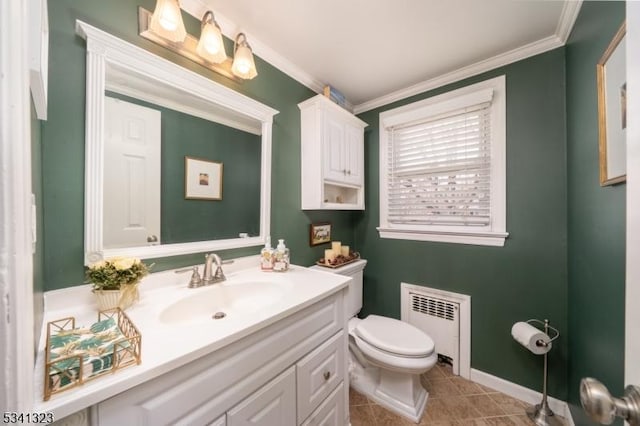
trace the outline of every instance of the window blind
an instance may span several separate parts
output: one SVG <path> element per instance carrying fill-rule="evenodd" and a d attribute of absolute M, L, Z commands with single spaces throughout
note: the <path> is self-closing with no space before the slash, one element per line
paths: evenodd
<path fill-rule="evenodd" d="M 490 224 L 491 176 L 490 118 L 491 102 L 482 102 L 415 122 L 391 127 L 388 148 L 387 180 L 388 190 L 388 222 L 398 224 L 410 224 L 456 226 L 486 226 Z"/>

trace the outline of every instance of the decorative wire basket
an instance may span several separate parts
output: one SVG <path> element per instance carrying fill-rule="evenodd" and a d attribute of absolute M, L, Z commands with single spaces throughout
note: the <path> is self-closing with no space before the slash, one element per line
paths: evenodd
<path fill-rule="evenodd" d="M 69 317 L 47 323 L 46 356 L 44 374 L 44 400 L 47 401 L 54 394 L 74 388 L 88 381 L 119 370 L 128 366 L 141 363 L 141 334 L 126 314 L 120 308 L 115 308 L 98 312 L 98 322 L 87 328 L 76 329 L 74 317 Z"/>

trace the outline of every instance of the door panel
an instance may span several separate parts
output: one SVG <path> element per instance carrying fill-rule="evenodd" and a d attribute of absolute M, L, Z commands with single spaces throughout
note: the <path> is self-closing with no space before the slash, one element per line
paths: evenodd
<path fill-rule="evenodd" d="M 327 113 L 324 125 L 324 138 L 325 136 L 324 147 L 325 151 L 324 156 L 324 172 L 325 178 L 337 181 L 344 181 L 345 177 L 345 161 L 344 146 L 345 142 L 344 125 L 340 122 L 335 120 Z"/>
<path fill-rule="evenodd" d="M 104 246 L 108 248 L 142 246 L 151 243 L 160 244 L 160 181 L 161 115 L 159 111 L 105 96 L 105 158 L 104 181 Z"/>

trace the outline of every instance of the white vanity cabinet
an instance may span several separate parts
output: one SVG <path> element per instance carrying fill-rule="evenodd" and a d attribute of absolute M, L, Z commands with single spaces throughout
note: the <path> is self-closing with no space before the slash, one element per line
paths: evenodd
<path fill-rule="evenodd" d="M 318 95 L 298 105 L 301 111 L 301 153 L 302 189 L 302 209 L 364 210 L 364 129 L 367 124 L 322 95 Z"/>
<path fill-rule="evenodd" d="M 341 426 L 348 424 L 346 364 L 346 339 L 343 293 L 343 289 L 237 341 L 156 378 L 106 400 L 94 406 L 94 418 L 100 426 L 123 425 L 213 425 L 217 426 L 260 425 L 264 426 L 329 425 Z"/>

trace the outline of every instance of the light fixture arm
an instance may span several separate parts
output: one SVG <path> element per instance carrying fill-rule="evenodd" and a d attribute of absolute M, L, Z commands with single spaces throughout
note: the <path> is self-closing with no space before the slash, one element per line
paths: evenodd
<path fill-rule="evenodd" d="M 250 49 L 251 49 L 251 47 L 248 42 L 245 33 L 241 32 L 236 37 L 234 41 L 234 54 L 236 53 L 238 46 L 244 46 Z"/>
<path fill-rule="evenodd" d="M 201 21 L 201 28 L 205 28 L 203 27 L 209 23 L 220 29 L 220 27 L 215 19 L 215 17 L 214 13 L 210 10 L 208 10 L 203 16 L 203 17 Z"/>

